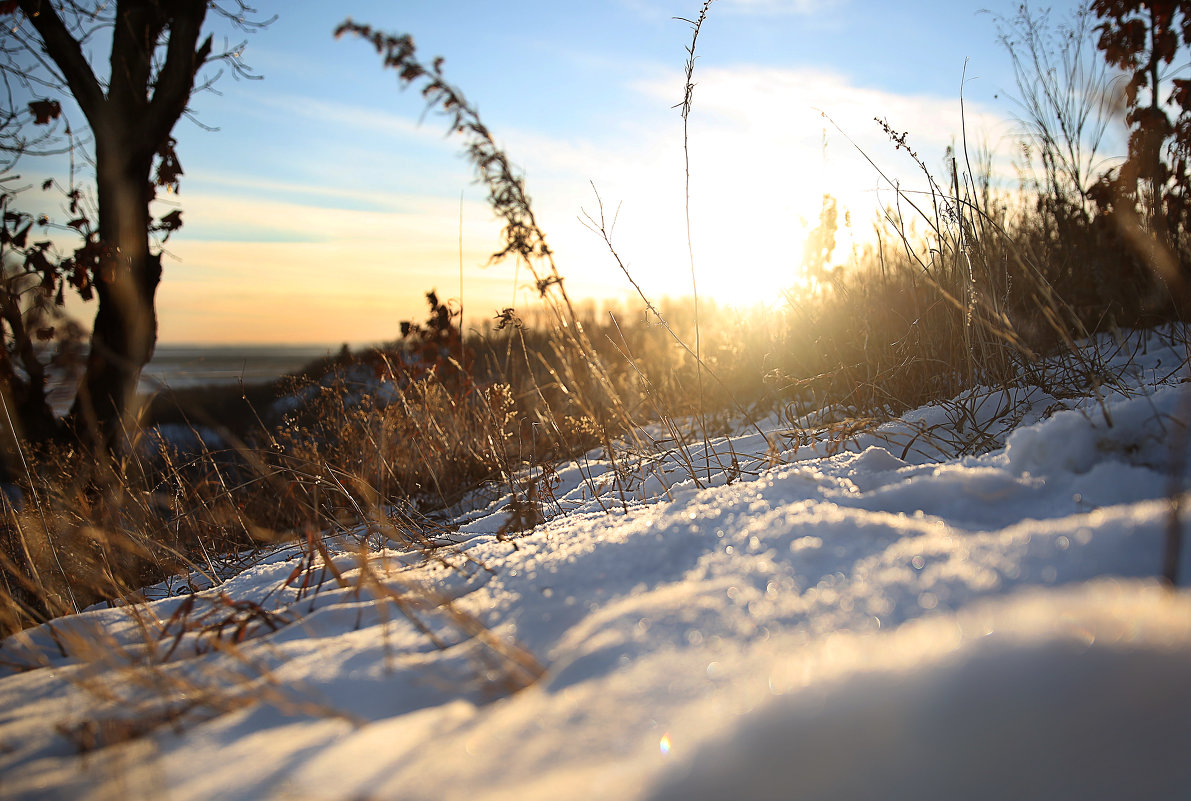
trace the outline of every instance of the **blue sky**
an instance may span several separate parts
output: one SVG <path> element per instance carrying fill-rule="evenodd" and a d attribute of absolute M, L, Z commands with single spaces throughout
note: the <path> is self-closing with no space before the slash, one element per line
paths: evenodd
<path fill-rule="evenodd" d="M 463 239 L 463 298 L 470 317 L 489 316 L 504 305 L 532 306 L 532 293 L 518 287 L 512 265 L 482 267 L 498 243 L 498 229 L 458 145 L 433 115 L 419 123 L 423 107 L 416 93 L 402 90 L 367 43 L 331 34 L 345 17 L 414 36 L 423 59 L 444 55 L 446 77 L 462 89 L 527 178 L 527 185 L 574 297 L 625 295 L 629 287 L 599 240 L 578 222 L 581 209 L 594 210 L 593 182 L 610 210 L 620 208 L 614 239 L 638 282 L 656 298 L 689 294 L 690 277 L 683 219 L 682 121 L 678 111 L 689 26 L 672 18 L 698 14 L 699 2 L 666 0 L 405 0 L 284 1 L 256 0 L 261 16 L 279 15 L 275 23 L 248 38 L 243 60 L 263 76 L 259 82 L 221 78 L 217 90 L 194 98 L 195 115 L 215 133 L 183 120 L 175 130 L 185 174 L 179 196 L 186 226 L 171 240 L 159 302 L 162 342 L 369 342 L 393 338 L 401 319 L 424 316 L 424 291 L 459 296 L 460 233 Z M 1011 68 L 986 9 L 1009 17 L 1017 2 L 876 2 L 872 0 L 716 0 L 700 37 L 691 132 L 693 238 L 701 294 L 736 302 L 777 299 L 781 287 L 795 282 L 803 238 L 827 192 L 851 208 L 855 239 L 862 242 L 882 197 L 876 174 L 822 115 L 826 113 L 864 150 L 910 182 L 914 174 L 895 154 L 871 118 L 887 117 L 933 166 L 959 135 L 961 80 L 971 142 L 1003 148 L 1012 140 Z M 1053 3 L 1056 19 L 1078 4 Z"/>

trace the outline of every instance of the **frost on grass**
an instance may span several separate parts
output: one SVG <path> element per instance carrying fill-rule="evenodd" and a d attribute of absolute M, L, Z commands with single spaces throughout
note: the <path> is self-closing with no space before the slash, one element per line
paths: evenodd
<path fill-rule="evenodd" d="M 1187 482 L 1171 472 L 1186 434 L 1191 392 L 1156 363 L 1179 363 L 1179 353 L 1154 345 L 1096 399 L 1023 391 L 1008 405 L 991 390 L 915 411 L 896 423 L 840 441 L 800 438 L 773 420 L 767 430 L 711 443 L 733 474 L 696 482 L 670 454 L 619 467 L 636 495 L 620 496 L 598 454 L 561 467 L 540 521 L 529 532 L 507 533 L 507 497 L 461 517 L 459 544 L 428 559 L 389 548 L 368 533 L 328 540 L 326 556 L 289 545 L 216 587 L 139 607 L 94 610 L 9 638 L 0 649 L 0 793 L 11 798 L 99 798 L 153 795 L 175 799 L 563 799 L 838 799 L 1179 799 L 1191 788 L 1191 684 L 1191 595 L 1157 585 L 1173 491 Z"/>

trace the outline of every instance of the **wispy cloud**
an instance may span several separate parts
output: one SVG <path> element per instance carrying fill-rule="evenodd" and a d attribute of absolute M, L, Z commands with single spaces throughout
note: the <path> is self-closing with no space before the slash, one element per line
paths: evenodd
<path fill-rule="evenodd" d="M 408 113 L 400 113 L 378 110 L 375 105 L 354 104 L 297 94 L 277 93 L 269 94 L 251 95 L 246 108 L 261 116 L 278 117 L 291 122 L 296 118 L 318 123 L 324 131 L 352 131 L 370 138 L 398 137 L 429 142 L 442 139 L 442 130 L 430 125 L 422 125 Z M 408 93 L 405 98 L 395 87 L 392 94 L 393 106 L 406 110 L 418 108 L 419 99 L 415 93 Z"/>

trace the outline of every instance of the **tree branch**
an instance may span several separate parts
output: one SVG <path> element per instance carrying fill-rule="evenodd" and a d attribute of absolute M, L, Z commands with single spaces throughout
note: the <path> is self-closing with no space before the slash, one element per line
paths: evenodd
<path fill-rule="evenodd" d="M 106 98 L 102 88 L 87 62 L 77 41 L 69 32 L 48 0 L 19 0 L 20 8 L 40 35 L 46 52 L 62 71 L 71 93 L 93 126 L 98 122 L 106 107 Z"/>
<path fill-rule="evenodd" d="M 123 0 L 117 4 L 115 21 L 112 33 L 108 98 L 113 117 L 125 124 L 143 115 L 147 106 L 146 89 L 150 80 L 153 52 L 166 24 L 165 14 L 154 3 L 143 0 Z"/>
<path fill-rule="evenodd" d="M 167 138 L 174 125 L 184 112 L 192 92 L 195 76 L 211 54 L 212 42 L 210 35 L 196 50 L 196 44 L 200 35 L 208 5 L 207 0 L 183 0 L 172 17 L 165 64 L 160 71 L 149 107 L 146 129 L 153 139 L 152 146 L 157 147 Z"/>

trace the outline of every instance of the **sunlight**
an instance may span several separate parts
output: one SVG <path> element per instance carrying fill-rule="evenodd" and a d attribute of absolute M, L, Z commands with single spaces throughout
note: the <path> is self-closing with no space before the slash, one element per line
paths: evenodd
<path fill-rule="evenodd" d="M 915 136 L 914 145 L 931 159 L 943 156 L 960 111 L 952 100 L 897 96 L 852 86 L 838 76 L 815 70 L 762 70 L 710 68 L 700 74 L 689 138 L 691 242 L 699 296 L 734 305 L 782 302 L 786 290 L 810 287 L 817 282 L 808 272 L 807 237 L 820 226 L 825 195 L 835 199 L 835 240 L 821 242 L 816 267 L 827 270 L 848 261 L 854 250 L 875 243 L 872 227 L 888 189 L 878 192 L 883 179 L 857 148 L 861 148 L 899 180 L 918 181 L 919 168 L 899 154 L 873 119 L 874 110 L 886 113 L 893 124 L 910 118 L 930 120 L 926 131 Z M 691 262 L 687 245 L 684 149 L 679 121 L 670 126 L 625 123 L 620 142 L 559 141 L 539 136 L 515 137 L 509 151 L 535 154 L 535 199 L 573 296 L 610 297 L 635 291 L 599 239 L 575 221 L 576 209 L 594 212 L 594 184 L 610 223 L 614 216 L 613 244 L 633 279 L 652 300 L 692 294 Z M 660 103 L 672 94 L 678 78 L 639 82 L 636 90 Z M 970 105 L 966 113 L 970 131 L 995 129 L 998 120 Z M 826 118 L 819 108 L 832 108 L 832 119 Z M 578 173 L 587 181 L 567 180 Z"/>
<path fill-rule="evenodd" d="M 767 242 L 741 243 L 729 237 L 706 242 L 696 253 L 696 266 L 699 295 L 723 304 L 745 306 L 760 302 L 769 305 L 780 303 L 784 292 L 797 284 L 804 274 L 799 260 L 806 234 L 804 226 L 797 222 L 788 227 L 788 246 L 776 245 L 770 246 Z"/>
<path fill-rule="evenodd" d="M 696 228 L 694 233 L 695 263 L 700 295 L 731 305 L 780 304 L 785 292 L 806 282 L 808 265 L 808 238 L 818 225 L 823 198 L 810 192 L 793 199 L 755 185 L 747 205 L 733 206 L 723 212 L 713 212 L 719 223 Z M 844 231 L 837 231 L 831 237 L 834 247 L 824 257 L 826 261 L 843 253 Z"/>
<path fill-rule="evenodd" d="M 762 180 L 770 174 L 758 168 L 740 172 L 723 167 L 735 159 L 728 148 L 710 156 L 692 191 L 690 250 L 687 241 L 682 191 L 663 194 L 656 187 L 666 184 L 659 171 L 615 188 L 627 196 L 612 232 L 613 242 L 632 279 L 652 301 L 690 296 L 696 287 L 700 298 L 731 306 L 780 305 L 787 291 L 808 284 L 808 264 L 827 269 L 846 260 L 856 237 L 851 228 L 849 208 L 832 196 L 830 201 L 836 212 L 831 246 L 816 259 L 820 246 L 808 251 L 807 239 L 821 227 L 826 195 L 819 180 L 796 187 Z M 565 230 L 557 240 L 561 263 L 568 272 L 568 287 L 599 298 L 633 293 L 633 287 L 600 241 L 584 230 L 580 238 Z M 863 196 L 851 203 L 865 203 Z"/>

